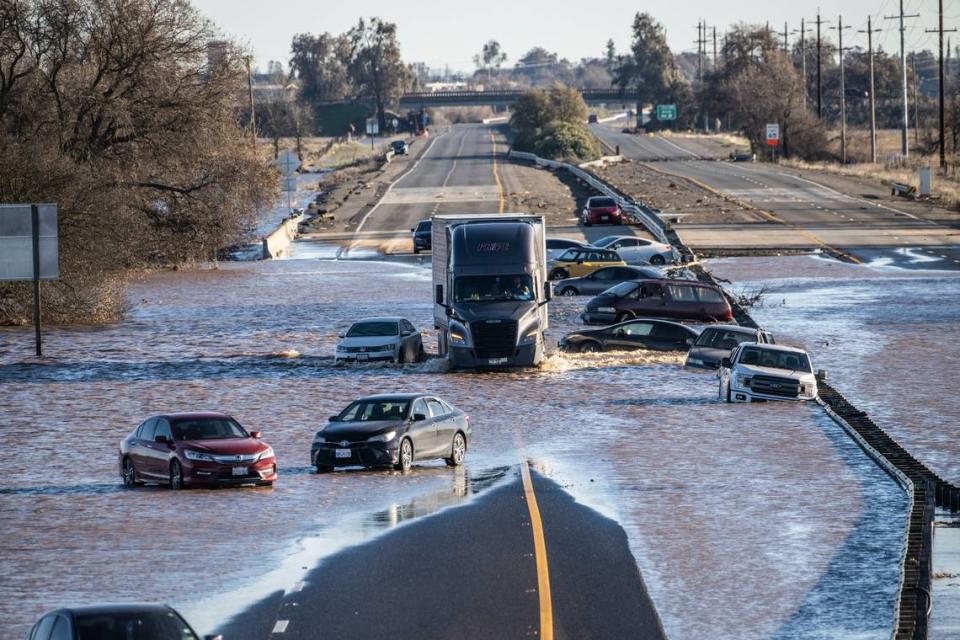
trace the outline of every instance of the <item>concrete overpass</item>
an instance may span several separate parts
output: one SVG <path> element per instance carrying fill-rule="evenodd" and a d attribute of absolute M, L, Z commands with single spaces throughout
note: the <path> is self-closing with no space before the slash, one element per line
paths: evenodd
<path fill-rule="evenodd" d="M 466 91 L 451 91 L 412 93 L 404 94 L 399 101 L 399 109 L 417 109 L 423 107 L 476 106 L 508 106 L 516 101 L 526 90 L 512 90 Z M 637 95 L 629 91 L 624 92 L 616 89 L 579 89 L 586 104 L 601 104 L 622 105 L 628 108 L 636 107 Z"/>

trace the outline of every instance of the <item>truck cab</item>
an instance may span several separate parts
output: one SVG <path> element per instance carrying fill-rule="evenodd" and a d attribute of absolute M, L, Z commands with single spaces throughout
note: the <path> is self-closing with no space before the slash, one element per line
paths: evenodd
<path fill-rule="evenodd" d="M 546 277 L 546 254 L 543 216 L 498 214 L 487 216 L 435 216 L 433 225 L 435 317 L 440 355 L 447 357 L 454 368 L 493 368 L 537 365 L 543 359 L 548 318 L 546 305 L 552 297 L 552 288 Z"/>

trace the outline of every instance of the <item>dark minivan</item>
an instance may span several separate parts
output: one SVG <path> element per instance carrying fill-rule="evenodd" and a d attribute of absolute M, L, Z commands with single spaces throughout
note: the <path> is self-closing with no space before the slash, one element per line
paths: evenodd
<path fill-rule="evenodd" d="M 696 281 L 664 279 L 658 280 L 645 279 L 621 283 L 611 288 L 591 300 L 581 318 L 588 324 L 609 324 L 639 317 L 648 317 L 705 322 L 720 322 L 733 320 L 732 311 L 722 291 L 716 286 Z"/>

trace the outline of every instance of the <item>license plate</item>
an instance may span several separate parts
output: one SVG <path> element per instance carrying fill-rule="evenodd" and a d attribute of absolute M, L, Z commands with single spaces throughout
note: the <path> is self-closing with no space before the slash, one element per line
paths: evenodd
<path fill-rule="evenodd" d="M 234 466 L 232 469 L 232 476 L 246 476 L 248 472 L 248 468 L 245 466 Z"/>
<path fill-rule="evenodd" d="M 364 353 L 359 353 L 355 356 L 358 361 L 367 360 L 369 359 L 369 355 Z"/>
<path fill-rule="evenodd" d="M 492 365 L 496 365 L 505 364 L 508 362 L 508 358 L 504 357 L 502 358 L 498 358 L 488 359 L 488 364 Z"/>
<path fill-rule="evenodd" d="M 340 458 L 350 458 L 352 454 L 351 449 L 336 449 L 335 453 L 335 457 L 339 459 Z"/>
<path fill-rule="evenodd" d="M 605 215 L 603 216 L 601 216 L 601 221 L 603 221 L 605 222 L 609 220 L 609 217 Z"/>

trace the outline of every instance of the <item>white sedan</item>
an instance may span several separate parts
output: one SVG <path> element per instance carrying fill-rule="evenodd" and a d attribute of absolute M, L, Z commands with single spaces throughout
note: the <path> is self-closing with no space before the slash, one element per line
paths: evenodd
<path fill-rule="evenodd" d="M 815 375 L 808 354 L 800 349 L 777 345 L 746 342 L 735 348 L 728 359 L 723 357 L 719 371 L 719 398 L 728 402 L 750 402 L 760 400 L 814 400 L 818 394 L 817 380 L 825 378 L 826 374 L 822 371 Z"/>
<path fill-rule="evenodd" d="M 425 357 L 421 335 L 407 319 L 396 317 L 378 317 L 363 319 L 354 323 L 348 331 L 340 334 L 341 340 L 336 349 L 335 362 L 346 362 L 391 361 L 400 363 L 409 362 L 421 362 Z"/>
<path fill-rule="evenodd" d="M 616 251 L 627 264 L 642 264 L 663 265 L 673 262 L 674 258 L 673 249 L 670 245 L 639 237 L 631 236 L 611 235 L 592 242 L 593 246 Z"/>

